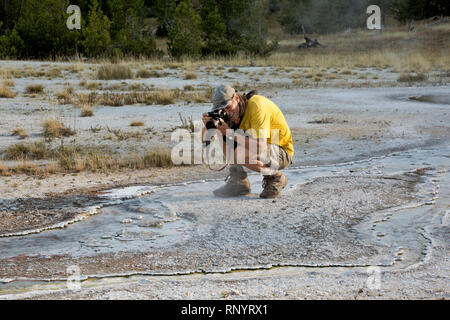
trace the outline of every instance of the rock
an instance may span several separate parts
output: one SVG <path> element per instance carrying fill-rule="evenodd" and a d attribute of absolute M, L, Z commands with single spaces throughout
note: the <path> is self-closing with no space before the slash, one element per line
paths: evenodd
<path fill-rule="evenodd" d="M 157 220 L 145 220 L 147 221 L 143 221 L 138 224 L 139 227 L 156 227 L 161 228 L 163 225 L 163 221 Z"/>

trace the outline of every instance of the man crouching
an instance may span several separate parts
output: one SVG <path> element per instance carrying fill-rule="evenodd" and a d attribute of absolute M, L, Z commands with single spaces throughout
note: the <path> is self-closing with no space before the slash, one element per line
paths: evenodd
<path fill-rule="evenodd" d="M 243 167 L 253 171 L 260 172 L 263 176 L 263 190 L 259 197 L 264 198 L 276 198 L 287 184 L 287 177 L 280 171 L 292 164 L 294 152 L 291 132 L 281 111 L 272 101 L 253 92 L 246 94 L 239 94 L 230 85 L 222 85 L 214 89 L 212 100 L 213 105 L 212 112 L 223 109 L 228 117 L 228 122 L 220 118 L 215 121 L 218 135 L 222 135 L 222 148 L 230 167 L 230 172 L 225 185 L 214 191 L 215 195 L 221 197 L 232 197 L 247 194 L 251 191 L 247 173 Z M 207 131 L 207 124 L 214 120 L 205 112 L 202 120 L 205 125 L 202 135 L 204 142 Z"/>

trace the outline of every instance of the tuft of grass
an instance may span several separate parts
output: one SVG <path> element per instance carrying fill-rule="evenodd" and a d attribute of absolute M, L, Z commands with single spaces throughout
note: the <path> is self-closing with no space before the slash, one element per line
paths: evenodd
<path fill-rule="evenodd" d="M 131 70 L 127 65 L 113 64 L 104 64 L 98 68 L 96 75 L 96 79 L 103 80 L 112 80 L 129 79 L 133 78 L 133 74 Z"/>
<path fill-rule="evenodd" d="M 98 96 L 96 92 L 94 91 L 95 92 L 91 92 L 88 94 L 78 93 L 77 96 L 78 100 L 80 104 L 94 104 L 99 101 L 96 100 L 98 100 Z"/>
<path fill-rule="evenodd" d="M 73 88 L 71 87 L 66 87 L 63 92 L 58 92 L 56 93 L 56 97 L 59 103 L 62 104 L 71 104 L 72 102 L 72 95 L 74 92 Z"/>
<path fill-rule="evenodd" d="M 31 94 L 38 94 L 43 92 L 44 88 L 44 86 L 40 84 L 37 84 L 33 85 L 28 85 L 26 88 L 26 93 Z"/>
<path fill-rule="evenodd" d="M 181 123 L 180 127 L 178 128 L 189 129 L 191 133 L 195 131 L 195 126 L 191 115 L 189 118 L 182 117 L 181 113 L 178 113 Z"/>
<path fill-rule="evenodd" d="M 300 87 L 304 87 L 307 83 L 301 79 L 294 79 L 292 82 L 293 85 L 296 86 Z"/>
<path fill-rule="evenodd" d="M 3 81 L 3 85 L 7 87 L 13 87 L 15 86 L 15 82 L 13 80 L 9 79 L 4 79 Z"/>
<path fill-rule="evenodd" d="M 311 121 L 309 121 L 306 123 L 313 124 L 330 124 L 336 122 L 336 119 L 332 117 L 325 116 L 320 119 Z"/>
<path fill-rule="evenodd" d="M 189 80 L 196 79 L 198 78 L 197 74 L 190 72 L 186 73 L 184 76 L 184 80 Z"/>
<path fill-rule="evenodd" d="M 229 69 L 228 68 L 228 72 L 232 73 L 239 72 L 239 69 L 234 67 L 233 67 Z"/>
<path fill-rule="evenodd" d="M 24 129 L 20 127 L 17 128 L 16 128 L 12 131 L 12 135 L 15 136 L 19 136 L 20 139 L 24 139 L 28 137 L 28 135 Z"/>
<path fill-rule="evenodd" d="M 66 137 L 70 136 L 75 135 L 76 132 L 69 128 L 64 126 L 59 119 L 54 118 L 52 119 L 47 119 L 43 124 L 43 133 L 42 133 L 45 138 L 50 139 L 60 137 Z"/>
<path fill-rule="evenodd" d="M 34 142 L 36 143 L 24 144 L 22 143 L 18 144 L 14 144 L 8 147 L 4 153 L 5 160 L 39 160 L 48 158 L 50 156 L 51 152 L 45 143 L 41 142 Z"/>
<path fill-rule="evenodd" d="M 173 91 L 166 90 L 162 90 L 148 96 L 147 97 L 145 101 L 146 104 L 157 104 L 166 105 L 173 104 L 175 101 L 175 97 L 176 93 Z"/>
<path fill-rule="evenodd" d="M 352 75 L 352 71 L 347 69 L 344 70 L 339 73 L 342 75 Z"/>
<path fill-rule="evenodd" d="M 192 100 L 196 103 L 205 103 L 209 102 L 209 99 L 203 95 L 200 94 L 196 92 L 194 93 L 193 93 L 191 97 L 192 97 Z"/>
<path fill-rule="evenodd" d="M 164 76 L 165 75 L 164 73 L 160 73 L 156 71 L 152 70 L 148 70 L 142 69 L 138 71 L 137 70 L 136 77 L 139 78 L 159 78 Z"/>
<path fill-rule="evenodd" d="M 80 86 L 90 90 L 102 89 L 103 87 L 102 83 L 96 82 L 91 82 L 81 81 L 79 84 Z"/>
<path fill-rule="evenodd" d="M 11 176 L 12 174 L 9 168 L 2 163 L 0 161 L 0 176 Z"/>
<path fill-rule="evenodd" d="M 411 73 L 407 74 L 402 74 L 398 77 L 397 81 L 400 82 L 415 82 L 426 81 L 428 78 L 426 74 L 422 73 L 412 74 L 414 73 Z"/>
<path fill-rule="evenodd" d="M 143 126 L 145 125 L 144 122 L 140 121 L 132 121 L 130 124 L 130 126 L 135 127 Z"/>
<path fill-rule="evenodd" d="M 145 168 L 146 167 L 171 167 L 174 165 L 172 161 L 171 156 L 170 150 L 159 150 L 157 151 L 151 151 L 146 153 L 143 160 Z"/>
<path fill-rule="evenodd" d="M 89 147 L 71 144 L 69 145 L 62 145 L 52 149 L 49 144 L 42 142 L 28 144 L 16 144 L 9 147 L 5 152 L 5 156 L 6 160 L 11 160 L 20 161 L 16 167 L 8 167 L 0 162 L 0 175 L 5 176 L 9 176 L 15 173 L 22 173 L 34 175 L 47 175 L 51 173 L 64 172 L 73 172 L 88 171 L 95 172 L 99 171 L 104 172 L 110 172 L 124 168 L 133 169 L 141 169 L 153 167 L 171 167 L 174 165 L 171 159 L 171 149 L 160 149 L 129 154 L 125 156 L 118 156 L 112 148 L 99 146 Z M 26 161 L 39 160 L 43 159 L 52 160 L 50 164 L 44 167 L 37 166 Z"/>
<path fill-rule="evenodd" d="M 10 90 L 10 88 L 6 85 L 8 84 L 7 81 L 4 80 L 1 87 L 0 88 L 0 98 L 14 98 L 16 95 L 16 93 Z"/>
<path fill-rule="evenodd" d="M 94 115 L 93 109 L 92 108 L 90 104 L 83 104 L 81 108 L 81 111 L 80 116 L 83 117 L 90 117 Z"/>

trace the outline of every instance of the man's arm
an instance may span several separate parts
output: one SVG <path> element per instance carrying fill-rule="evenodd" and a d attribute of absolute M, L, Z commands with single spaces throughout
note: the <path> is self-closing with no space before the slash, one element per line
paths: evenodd
<path fill-rule="evenodd" d="M 250 134 L 245 133 L 241 130 L 237 130 L 235 131 L 229 128 L 227 124 L 221 119 L 219 119 L 219 124 L 217 128 L 221 133 L 223 137 L 222 142 L 222 147 L 225 151 L 226 140 L 231 139 L 229 143 L 233 143 L 236 147 L 236 145 L 240 145 L 245 148 L 246 152 L 249 154 L 252 152 L 256 152 L 255 156 L 263 152 L 266 152 L 267 148 L 267 139 L 263 137 L 261 138 L 253 138 Z M 243 140 L 245 145 L 242 144 Z"/>

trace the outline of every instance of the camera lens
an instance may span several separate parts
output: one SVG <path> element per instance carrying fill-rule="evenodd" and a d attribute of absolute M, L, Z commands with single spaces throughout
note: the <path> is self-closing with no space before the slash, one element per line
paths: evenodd
<path fill-rule="evenodd" d="M 206 125 L 205 125 L 207 129 L 215 129 L 216 127 L 215 123 L 213 122 L 215 121 L 209 120 L 210 121 L 206 122 Z"/>

